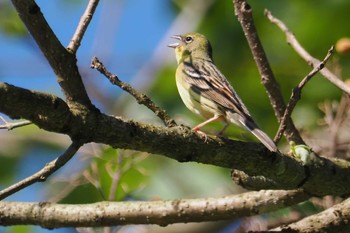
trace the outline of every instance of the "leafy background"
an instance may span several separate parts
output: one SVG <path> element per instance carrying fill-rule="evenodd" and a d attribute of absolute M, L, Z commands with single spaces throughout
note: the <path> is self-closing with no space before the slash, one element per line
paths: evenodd
<path fill-rule="evenodd" d="M 108 68 L 122 79 L 148 95 L 180 123 L 193 126 L 201 121 L 185 108 L 177 93 L 174 77 L 176 66 L 174 52 L 165 45 L 174 42 L 169 36 L 170 31 L 180 34 L 190 29 L 206 35 L 212 43 L 215 62 L 235 88 L 260 126 L 272 137 L 278 126 L 264 89 L 260 83 L 259 75 L 239 24 L 234 16 L 232 1 L 215 1 L 203 0 L 194 2 L 207 10 L 190 9 L 184 21 L 194 23 L 191 29 L 186 23 L 174 24 L 190 1 L 151 0 L 147 1 L 105 1 L 101 2 L 78 52 L 78 64 L 88 91 L 95 105 L 108 114 L 121 116 L 155 124 L 161 123 L 148 109 L 139 105 L 89 66 L 92 56 L 98 56 Z M 9 197 L 6 201 L 56 201 L 64 203 L 86 203 L 107 200 L 147 200 L 220 196 L 244 191 L 230 182 L 230 170 L 194 163 L 182 164 L 158 155 L 151 155 L 140 152 L 115 150 L 103 145 L 88 144 L 66 166 L 43 183 L 36 184 Z M 257 29 L 275 75 L 286 99 L 290 97 L 290 92 L 311 69 L 287 44 L 283 33 L 265 18 L 263 9 L 268 9 L 291 29 L 304 47 L 316 58 L 322 59 L 328 50 L 337 40 L 350 34 L 349 19 L 350 2 L 346 0 L 272 1 L 251 0 Z M 0 5 L 0 81 L 26 88 L 49 92 L 63 97 L 53 73 L 45 59 L 30 36 L 26 31 L 9 1 L 1 0 Z M 34 173 L 61 153 L 69 144 L 69 137 L 39 130 L 36 126 L 28 126 L 12 131 L 0 131 L 0 189 Z M 336 101 L 340 98 L 341 92 L 317 74 L 304 90 L 302 99 L 293 114 L 294 122 L 306 133 L 311 134 L 319 129 L 319 120 L 323 116 L 318 105 L 325 100 Z M 38 0 L 37 3 L 62 44 L 67 45 L 86 6 L 86 1 L 52 1 Z M 334 54 L 328 66 L 346 79 L 349 75 L 350 56 Z M 233 220 L 212 228 L 212 232 L 233 232 L 244 220 Z M 0 232 L 49 232 L 37 227 L 16 227 L 0 228 Z M 245 140 L 255 140 L 249 134 L 231 126 L 227 132 L 230 137 Z M 170 227 L 162 228 L 153 227 L 151 232 L 183 232 L 182 225 L 176 224 Z M 113 229 L 122 232 L 147 230 L 147 227 L 132 226 Z M 288 215 L 289 209 L 261 217 L 266 220 Z M 305 212 L 316 211 L 317 207 L 309 203 L 296 207 Z M 220 129 L 220 123 L 207 126 L 206 131 L 214 133 Z M 76 232 L 76 229 L 57 229 L 50 232 Z M 199 224 L 186 224 L 195 232 Z M 198 21 L 192 22 L 195 15 Z M 266 223 L 260 219 L 259 224 Z"/>

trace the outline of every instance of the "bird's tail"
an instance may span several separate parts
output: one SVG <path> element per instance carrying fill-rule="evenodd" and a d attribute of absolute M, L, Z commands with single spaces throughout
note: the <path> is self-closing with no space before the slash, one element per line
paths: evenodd
<path fill-rule="evenodd" d="M 255 137 L 259 139 L 262 144 L 272 152 L 275 152 L 279 150 L 273 141 L 266 133 L 261 130 L 251 118 L 250 116 L 243 117 L 239 115 L 236 113 L 231 113 L 230 111 L 228 118 L 231 122 L 237 124 L 242 125 L 250 131 Z"/>
<path fill-rule="evenodd" d="M 272 152 L 276 152 L 278 150 L 277 147 L 271 138 L 264 132 L 261 129 L 257 128 L 253 128 L 255 129 L 250 130 L 255 137 L 257 137 L 260 141 L 262 143 Z"/>

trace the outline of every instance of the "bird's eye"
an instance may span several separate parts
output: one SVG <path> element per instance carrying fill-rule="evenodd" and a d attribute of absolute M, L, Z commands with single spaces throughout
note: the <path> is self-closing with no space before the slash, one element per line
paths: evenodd
<path fill-rule="evenodd" d="M 187 43 L 191 43 L 193 40 L 194 39 L 190 36 L 187 36 L 185 39 L 186 44 Z"/>

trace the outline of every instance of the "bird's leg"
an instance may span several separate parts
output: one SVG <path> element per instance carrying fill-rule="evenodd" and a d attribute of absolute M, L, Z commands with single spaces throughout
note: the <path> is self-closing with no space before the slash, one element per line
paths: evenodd
<path fill-rule="evenodd" d="M 203 132 L 199 130 L 201 128 L 207 124 L 211 122 L 215 121 L 221 117 L 220 115 L 214 115 L 213 117 L 199 124 L 192 129 L 192 131 L 196 132 L 205 138 L 205 142 L 207 140 L 207 136 L 206 133 Z"/>
<path fill-rule="evenodd" d="M 217 132 L 217 137 L 222 137 L 224 133 L 224 132 L 227 128 L 229 125 L 229 123 L 225 122 L 225 124 L 222 130 L 218 133 Z"/>

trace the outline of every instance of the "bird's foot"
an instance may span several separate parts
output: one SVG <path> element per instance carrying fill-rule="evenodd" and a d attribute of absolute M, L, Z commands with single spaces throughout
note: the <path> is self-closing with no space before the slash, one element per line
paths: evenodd
<path fill-rule="evenodd" d="M 208 137 L 206 133 L 202 131 L 201 131 L 196 127 L 195 127 L 191 130 L 194 132 L 200 135 L 200 138 L 201 136 L 204 140 L 204 142 L 207 142 Z"/>

